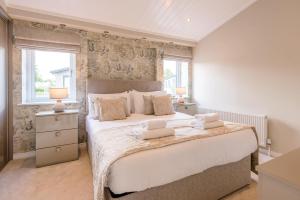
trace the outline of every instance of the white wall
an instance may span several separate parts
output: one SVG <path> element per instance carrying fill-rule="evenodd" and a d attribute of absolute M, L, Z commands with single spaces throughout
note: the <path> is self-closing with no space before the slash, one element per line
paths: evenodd
<path fill-rule="evenodd" d="M 269 132 L 273 142 L 273 151 L 283 153 L 300 146 L 300 19 L 300 0 L 260 0 L 253 5 L 204 39 L 200 41 L 198 45 L 194 50 L 194 98 L 201 106 L 216 109 L 253 114 L 264 114 L 268 115 L 270 119 L 269 126 Z"/>

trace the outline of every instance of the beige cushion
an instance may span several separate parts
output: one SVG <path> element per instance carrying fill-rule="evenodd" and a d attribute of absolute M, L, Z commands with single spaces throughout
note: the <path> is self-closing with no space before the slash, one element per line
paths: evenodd
<path fill-rule="evenodd" d="M 130 109 L 131 108 L 127 106 L 128 98 L 130 97 L 121 97 L 119 98 L 123 101 L 124 107 L 125 112 L 126 116 L 127 117 L 131 115 Z"/>
<path fill-rule="evenodd" d="M 97 101 L 99 108 L 99 120 L 102 121 L 106 121 L 119 120 L 126 119 L 126 114 L 125 110 L 126 104 L 124 104 L 124 99 L 120 98 L 114 99 L 101 99 L 103 98 L 97 100 Z"/>
<path fill-rule="evenodd" d="M 143 95 L 144 105 L 144 114 L 147 115 L 153 115 L 154 113 L 153 103 L 152 100 L 153 96 L 152 95 L 148 96 L 150 95 Z"/>
<path fill-rule="evenodd" d="M 169 95 L 166 95 L 162 96 L 153 96 L 152 101 L 153 101 L 154 113 L 154 114 L 158 116 L 165 115 L 175 114 L 174 110 L 171 97 Z"/>
<path fill-rule="evenodd" d="M 95 110 L 94 112 L 97 117 L 97 120 L 100 116 L 100 104 L 99 100 L 102 99 L 106 99 L 110 100 L 115 99 L 117 98 L 97 98 L 97 102 L 98 101 L 95 105 Z M 130 116 L 131 114 L 127 105 L 127 98 L 125 97 L 120 97 L 116 99 L 121 99 L 124 105 L 124 109 L 125 111 L 126 117 Z"/>
<path fill-rule="evenodd" d="M 128 108 L 127 110 L 130 110 L 131 105 L 130 104 L 130 97 L 128 92 L 123 92 L 123 93 L 105 94 L 95 94 L 89 93 L 88 96 L 89 114 L 88 116 L 94 119 L 98 119 L 99 117 L 99 111 L 98 113 L 99 108 L 96 102 L 98 98 L 99 99 L 101 98 L 106 99 L 113 99 L 123 97 L 127 98 L 127 102 L 126 104 Z M 130 111 L 129 113 L 128 117 L 130 115 Z"/>
<path fill-rule="evenodd" d="M 134 90 L 133 92 L 132 90 L 132 94 L 134 101 L 134 113 L 139 114 L 144 114 L 144 106 L 143 95 L 149 95 L 147 96 L 153 95 L 151 96 L 156 96 L 160 95 L 158 96 L 166 95 L 166 92 L 162 91 L 145 92 L 139 92 Z"/>

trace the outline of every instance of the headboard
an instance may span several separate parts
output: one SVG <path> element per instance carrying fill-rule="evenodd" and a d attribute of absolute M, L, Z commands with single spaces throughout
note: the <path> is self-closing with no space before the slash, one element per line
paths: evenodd
<path fill-rule="evenodd" d="M 135 90 L 143 92 L 158 91 L 162 89 L 162 83 L 158 81 L 148 81 L 128 80 L 104 80 L 88 79 L 87 82 L 87 93 L 101 94 L 118 93 L 134 89 Z"/>

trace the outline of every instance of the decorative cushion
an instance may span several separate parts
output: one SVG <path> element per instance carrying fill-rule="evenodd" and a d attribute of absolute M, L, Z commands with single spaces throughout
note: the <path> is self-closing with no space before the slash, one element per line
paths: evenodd
<path fill-rule="evenodd" d="M 153 96 L 149 95 L 151 96 L 143 95 L 144 105 L 144 114 L 147 115 L 153 115 L 154 113 L 153 103 L 152 100 Z"/>
<path fill-rule="evenodd" d="M 126 119 L 126 115 L 125 108 L 124 99 L 120 98 L 114 99 L 104 99 L 102 98 L 97 100 L 97 103 L 99 107 L 99 120 L 102 121 L 106 121 L 119 120 Z"/>
<path fill-rule="evenodd" d="M 127 99 L 127 101 L 126 106 L 128 107 L 127 110 L 129 111 L 131 106 L 130 103 L 130 97 L 127 91 L 122 93 L 106 94 L 93 94 L 89 93 L 88 96 L 88 102 L 89 114 L 88 116 L 94 119 L 98 119 L 99 117 L 99 111 L 98 113 L 99 108 L 97 104 L 96 105 L 96 100 L 101 98 L 106 99 L 111 99 L 115 98 L 126 97 Z M 126 116 L 130 116 L 130 112 L 129 112 L 125 114 L 129 114 Z"/>
<path fill-rule="evenodd" d="M 121 97 L 119 98 L 109 98 L 108 97 L 107 100 L 116 99 L 121 99 L 124 105 L 124 109 L 125 111 L 126 117 L 130 116 L 130 114 L 127 104 L 127 98 L 125 97 Z M 99 103 L 95 103 L 94 107 L 95 109 L 94 114 L 96 117 L 96 119 L 99 119 L 100 113 L 100 103 L 99 101 L 101 98 L 98 98 L 95 100 Z M 106 98 L 102 98 L 103 99 L 106 99 Z"/>
<path fill-rule="evenodd" d="M 154 96 L 161 95 L 159 96 L 164 95 L 166 95 L 166 92 L 162 91 L 145 92 L 143 92 L 133 91 L 132 93 L 134 101 L 134 113 L 140 114 L 144 114 L 144 102 L 143 95 L 147 95 L 150 96 L 150 95 Z"/>
<path fill-rule="evenodd" d="M 174 108 L 172 102 L 171 96 L 167 95 L 163 95 L 165 96 L 153 96 L 152 101 L 153 101 L 154 113 L 155 115 L 159 116 L 163 115 L 167 115 L 174 114 Z"/>
<path fill-rule="evenodd" d="M 131 112 L 130 114 L 130 108 L 126 105 L 128 105 L 127 102 L 128 104 L 128 99 L 127 101 L 128 97 L 121 97 L 119 98 L 123 101 L 125 113 L 127 118 L 129 115 L 130 117 Z"/>

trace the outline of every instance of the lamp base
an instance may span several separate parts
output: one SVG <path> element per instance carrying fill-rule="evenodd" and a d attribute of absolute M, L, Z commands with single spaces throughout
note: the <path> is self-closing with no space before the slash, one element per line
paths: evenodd
<path fill-rule="evenodd" d="M 64 102 L 63 104 L 61 100 L 57 100 L 56 104 L 53 106 L 54 113 L 55 112 L 64 112 L 65 106 Z"/>
<path fill-rule="evenodd" d="M 181 96 L 177 99 L 177 103 L 182 104 L 186 103 L 185 102 L 185 99 Z"/>

